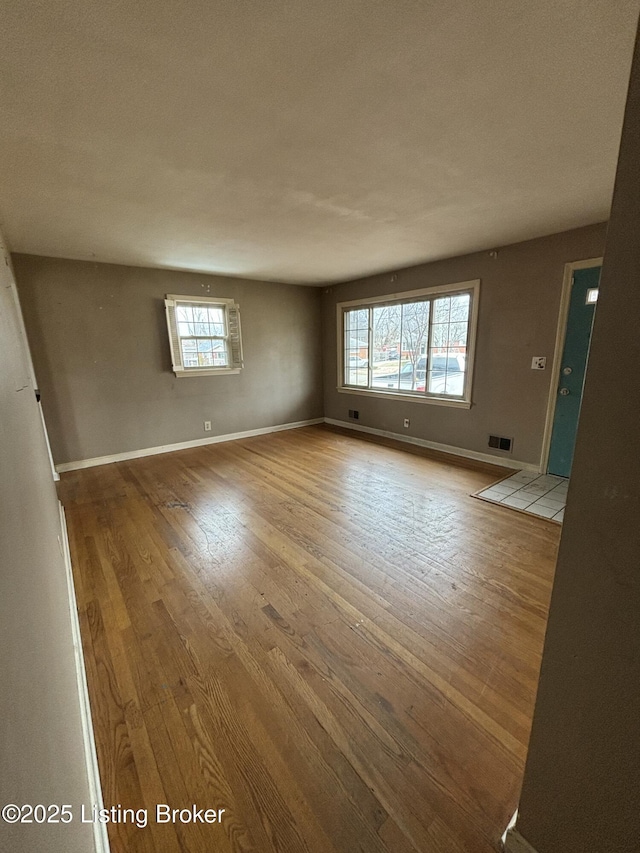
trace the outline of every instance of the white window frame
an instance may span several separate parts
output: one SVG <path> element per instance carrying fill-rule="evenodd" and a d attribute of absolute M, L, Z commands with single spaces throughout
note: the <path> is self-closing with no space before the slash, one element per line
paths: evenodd
<path fill-rule="evenodd" d="M 239 306 L 232 299 L 222 298 L 168 294 L 165 299 L 165 309 L 173 371 L 176 377 L 195 376 L 208 376 L 224 374 L 239 374 L 244 365 L 243 361 Z M 224 310 L 224 334 L 219 336 L 201 336 L 205 340 L 224 340 L 228 358 L 228 365 L 216 367 L 207 365 L 201 366 L 186 366 L 183 362 L 182 347 L 176 319 L 176 308 L 182 305 L 201 305 L 209 307 L 215 306 Z M 191 338 L 198 336 L 187 336 Z"/>
<path fill-rule="evenodd" d="M 474 280 L 342 302 L 337 304 L 337 356 L 338 374 L 337 391 L 341 393 L 376 397 L 469 409 L 472 404 L 472 389 L 477 332 L 480 290 L 480 279 Z M 464 394 L 460 397 L 437 395 L 427 391 L 413 391 L 396 389 L 367 388 L 345 385 L 344 344 L 344 311 L 356 308 L 371 308 L 382 303 L 387 304 L 401 304 L 415 301 L 420 298 L 431 299 L 443 295 L 457 295 L 463 293 L 470 293 L 470 309 L 467 342 Z M 369 322 L 369 385 L 371 385 L 372 357 L 372 328 Z"/>

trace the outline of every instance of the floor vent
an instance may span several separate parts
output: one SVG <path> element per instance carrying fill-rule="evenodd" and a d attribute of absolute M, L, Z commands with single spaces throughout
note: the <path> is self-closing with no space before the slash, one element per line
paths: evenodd
<path fill-rule="evenodd" d="M 348 409 L 348 414 L 349 418 L 354 419 L 359 419 L 359 411 L 350 409 L 349 411 Z"/>
<path fill-rule="evenodd" d="M 513 439 L 494 435 L 489 436 L 488 446 L 492 448 L 507 452 L 511 452 L 512 450 Z"/>

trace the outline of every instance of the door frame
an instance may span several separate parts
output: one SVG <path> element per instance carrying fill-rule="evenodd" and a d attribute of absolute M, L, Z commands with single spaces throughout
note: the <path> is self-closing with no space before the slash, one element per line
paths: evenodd
<path fill-rule="evenodd" d="M 30 346 L 27 334 L 13 267 L 8 251 L 4 258 L 10 271 L 9 284 L 14 304 L 20 334 L 26 358 L 26 365 L 33 392 L 37 392 L 38 386 Z M 48 433 L 41 402 L 37 394 L 37 406 L 42 425 L 53 481 L 60 481 L 60 476 L 56 469 L 51 449 Z"/>
<path fill-rule="evenodd" d="M 557 388 L 566 336 L 569 309 L 574 271 L 603 265 L 603 257 L 597 257 L 566 263 L 564 267 L 563 281 L 558 320 L 554 353 L 542 446 L 540 464 L 540 473 L 547 473 L 557 396 Z"/>

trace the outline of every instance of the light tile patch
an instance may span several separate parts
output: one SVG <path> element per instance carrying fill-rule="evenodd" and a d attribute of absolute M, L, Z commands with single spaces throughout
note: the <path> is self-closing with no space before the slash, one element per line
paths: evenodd
<path fill-rule="evenodd" d="M 491 490 L 497 493 L 508 495 L 518 490 L 519 486 L 515 484 L 509 485 L 502 483 L 498 483 L 493 486 Z"/>
<path fill-rule="evenodd" d="M 498 502 L 500 503 L 509 506 L 521 509 L 525 509 L 531 504 L 531 500 L 524 497 L 519 497 L 516 495 L 510 495 Z"/>
<path fill-rule="evenodd" d="M 475 497 L 561 523 L 563 522 L 568 486 L 568 480 L 549 474 L 540 475 L 529 472 L 521 471 L 476 493 Z"/>
<path fill-rule="evenodd" d="M 543 505 L 538 502 L 535 502 L 529 506 L 528 511 L 539 516 L 547 518 L 554 518 L 556 514 L 561 510 L 555 507 L 550 507 Z"/>

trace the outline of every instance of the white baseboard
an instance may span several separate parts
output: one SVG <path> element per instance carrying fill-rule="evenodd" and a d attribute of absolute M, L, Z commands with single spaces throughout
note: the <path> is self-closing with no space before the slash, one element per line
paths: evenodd
<path fill-rule="evenodd" d="M 508 834 L 511 829 L 515 827 L 518 815 L 518 809 L 516 809 L 509 822 L 501 838 L 501 842 L 504 848 L 504 846 Z"/>
<path fill-rule="evenodd" d="M 509 458 L 479 452 L 405 435 L 330 418 L 316 418 L 303 421 L 214 436 L 205 438 L 136 450 L 110 455 L 74 461 L 56 465 L 56 471 L 60 473 L 180 450 L 240 439 L 322 423 L 330 424 L 347 429 L 389 438 L 455 456 L 488 463 L 515 470 L 526 470 L 539 472 L 539 466 Z"/>
<path fill-rule="evenodd" d="M 520 834 L 515 828 L 507 829 L 503 842 L 503 848 L 506 853 L 536 853 L 536 851 Z"/>
<path fill-rule="evenodd" d="M 473 451 L 458 447 L 443 444 L 423 439 L 374 428 L 330 418 L 324 418 L 324 422 L 347 429 L 384 437 L 434 450 L 451 455 L 488 463 L 511 469 L 524 470 L 539 472 L 539 465 L 518 461 L 511 458 L 500 457 L 496 455 Z"/>
<path fill-rule="evenodd" d="M 240 439 L 317 424 L 324 422 L 324 418 L 316 418 L 303 421 L 284 424 L 228 434 L 212 436 L 206 438 L 147 448 L 110 455 L 63 463 L 56 465 L 56 471 L 60 473 L 97 466 L 180 450 Z"/>
<path fill-rule="evenodd" d="M 59 502 L 61 534 L 61 546 L 66 572 L 72 635 L 74 650 L 79 701 L 88 784 L 90 795 L 90 806 L 94 805 L 99 809 L 104 808 L 92 720 L 77 608 L 65 514 L 63 506 Z M 106 824 L 98 822 L 93 822 L 94 848 L 95 853 L 109 853 L 110 849 Z"/>
<path fill-rule="evenodd" d="M 507 853 L 536 853 L 535 849 L 527 842 L 515 828 L 519 811 L 516 809 L 501 839 L 503 850 Z"/>

